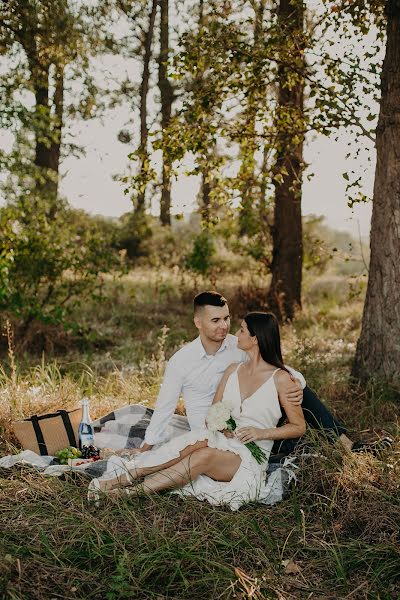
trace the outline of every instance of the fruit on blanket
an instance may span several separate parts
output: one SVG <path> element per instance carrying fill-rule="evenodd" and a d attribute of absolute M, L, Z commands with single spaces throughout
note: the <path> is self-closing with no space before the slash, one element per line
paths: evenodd
<path fill-rule="evenodd" d="M 100 457 L 100 450 L 96 447 L 92 445 L 88 445 L 90 446 L 83 446 L 81 456 L 86 459 L 91 458 L 95 459 L 99 459 Z"/>
<path fill-rule="evenodd" d="M 68 459 L 74 459 L 79 458 L 83 455 L 82 454 L 76 447 L 69 446 L 59 451 L 55 454 L 56 457 L 60 463 L 61 464 L 68 464 Z"/>
<path fill-rule="evenodd" d="M 82 458 L 74 459 L 70 459 L 68 460 L 68 464 L 72 467 L 78 467 L 83 465 L 87 465 L 97 461 L 98 460 L 100 460 L 100 457 L 94 457 L 86 459 Z"/>

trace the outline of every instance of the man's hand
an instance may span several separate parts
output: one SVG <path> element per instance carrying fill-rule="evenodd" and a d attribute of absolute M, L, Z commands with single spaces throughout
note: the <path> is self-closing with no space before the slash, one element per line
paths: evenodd
<path fill-rule="evenodd" d="M 288 384 L 286 389 L 285 394 L 286 399 L 295 405 L 301 405 L 303 400 L 303 390 L 301 385 L 299 381 L 292 376 Z"/>
<path fill-rule="evenodd" d="M 235 437 L 244 444 L 261 439 L 265 439 L 265 430 L 253 427 L 243 427 L 235 430 Z"/>

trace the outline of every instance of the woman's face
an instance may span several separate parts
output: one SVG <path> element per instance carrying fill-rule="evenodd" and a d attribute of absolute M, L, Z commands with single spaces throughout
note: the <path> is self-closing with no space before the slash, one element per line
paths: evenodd
<path fill-rule="evenodd" d="M 247 351 L 254 347 L 255 344 L 257 344 L 256 336 L 251 336 L 246 323 L 245 320 L 243 320 L 238 331 L 235 333 L 238 338 L 238 347 L 242 350 Z"/>

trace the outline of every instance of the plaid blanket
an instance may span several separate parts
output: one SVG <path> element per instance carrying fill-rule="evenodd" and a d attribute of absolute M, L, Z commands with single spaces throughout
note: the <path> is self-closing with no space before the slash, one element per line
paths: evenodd
<path fill-rule="evenodd" d="M 134 448 L 140 447 L 143 441 L 147 427 L 154 411 L 152 409 L 140 404 L 135 404 L 122 407 L 93 422 L 95 434 L 95 443 L 98 448 L 112 448 L 116 450 Z M 186 417 L 180 415 L 174 414 L 167 430 L 167 439 L 180 435 L 190 430 Z"/>
<path fill-rule="evenodd" d="M 134 404 L 125 406 L 110 413 L 93 422 L 95 437 L 95 445 L 102 449 L 106 448 L 118 451 L 140 447 L 143 441 L 146 429 L 153 413 L 152 409 L 140 404 Z M 115 458 L 110 451 L 110 456 L 107 460 L 103 460 L 76 467 L 58 464 L 54 457 L 48 456 L 40 456 L 30 451 L 24 451 L 19 454 L 0 458 L 0 467 L 9 468 L 17 464 L 27 464 L 40 470 L 46 475 L 58 476 L 73 471 L 83 473 L 90 478 L 99 477 L 109 471 L 115 471 Z M 268 504 L 273 504 L 283 499 L 288 492 L 291 483 L 295 478 L 296 460 L 292 457 L 288 457 L 283 464 L 269 464 L 266 475 L 267 485 L 261 502 Z M 169 424 L 167 432 L 167 440 L 179 435 L 190 430 L 186 417 L 174 414 Z M 120 456 L 124 459 L 124 453 L 119 452 Z"/>

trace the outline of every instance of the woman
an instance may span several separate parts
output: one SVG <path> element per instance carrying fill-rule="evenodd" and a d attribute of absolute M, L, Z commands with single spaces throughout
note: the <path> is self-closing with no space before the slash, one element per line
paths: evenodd
<path fill-rule="evenodd" d="M 130 486 L 124 493 L 152 493 L 167 489 L 179 489 L 179 493 L 207 500 L 213 504 L 228 504 L 234 511 L 243 503 L 256 500 L 264 485 L 266 464 L 274 441 L 302 436 L 305 431 L 305 423 L 301 406 L 296 406 L 284 397 L 290 375 L 282 361 L 278 323 L 274 315 L 269 313 L 252 312 L 245 317 L 237 333 L 238 347 L 247 352 L 249 361 L 230 365 L 224 374 L 216 392 L 213 402 L 228 401 L 232 404 L 232 415 L 237 425 L 236 431 L 213 432 L 207 429 L 188 432 L 154 449 L 135 456 L 133 460 L 126 464 L 126 473 L 117 478 L 93 480 L 89 486 L 89 498 L 97 499 L 100 491 L 119 495 L 121 486 Z M 250 442 L 256 442 L 266 454 L 266 462 L 259 464 L 245 445 Z M 280 428 L 276 427 L 284 409 L 288 422 Z M 144 476 L 143 483 L 132 486 L 134 480 Z"/>

